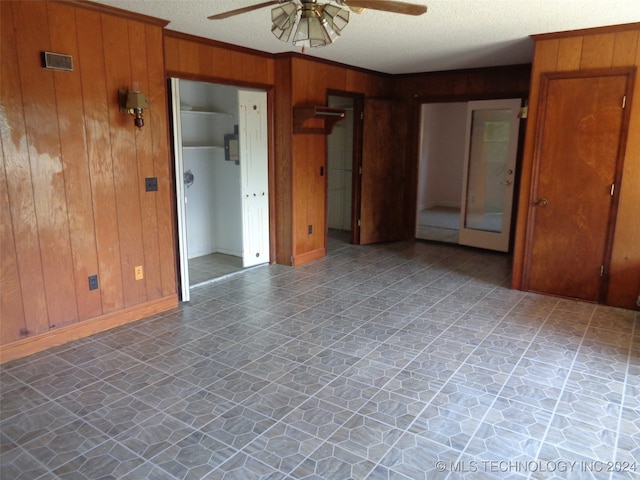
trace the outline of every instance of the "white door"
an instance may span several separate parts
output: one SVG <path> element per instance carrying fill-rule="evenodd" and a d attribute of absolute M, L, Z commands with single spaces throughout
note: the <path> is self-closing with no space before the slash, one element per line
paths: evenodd
<path fill-rule="evenodd" d="M 171 78 L 172 109 L 175 168 L 178 230 L 178 243 L 181 290 L 181 300 L 187 303 L 190 299 L 190 284 L 188 262 L 187 227 L 186 220 L 186 198 L 184 190 L 184 165 L 182 143 L 182 135 L 180 111 L 180 98 L 179 79 L 175 78 Z"/>
<path fill-rule="evenodd" d="M 518 115 L 521 103 L 520 99 L 469 101 L 467 111 L 466 145 L 462 192 L 459 243 L 465 245 L 505 252 L 508 251 L 510 235 L 519 123 Z"/>
<path fill-rule="evenodd" d="M 239 90 L 238 94 L 239 112 L 239 146 L 241 178 L 243 241 L 243 266 L 248 267 L 269 262 L 269 222 L 268 177 L 268 139 L 267 116 L 267 96 L 265 91 L 259 91 Z"/>

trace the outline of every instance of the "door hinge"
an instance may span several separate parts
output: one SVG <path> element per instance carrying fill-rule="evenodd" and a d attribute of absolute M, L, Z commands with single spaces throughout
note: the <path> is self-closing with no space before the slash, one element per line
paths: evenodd
<path fill-rule="evenodd" d="M 359 218 L 357 221 L 357 226 L 360 227 L 361 225 L 361 221 Z"/>
<path fill-rule="evenodd" d="M 361 175 L 362 175 L 362 169 L 361 165 L 358 169 L 358 174 Z"/>
<path fill-rule="evenodd" d="M 612 184 L 610 190 L 610 195 L 613 196 L 615 191 L 615 184 Z"/>
<path fill-rule="evenodd" d="M 622 101 L 622 109 L 625 109 L 626 105 L 626 95 L 624 95 Z"/>
<path fill-rule="evenodd" d="M 362 110 L 360 113 L 360 120 L 363 120 L 364 118 L 364 113 Z"/>
<path fill-rule="evenodd" d="M 603 277 L 604 275 L 604 269 L 605 269 L 604 265 L 601 265 L 600 270 L 600 277 Z"/>

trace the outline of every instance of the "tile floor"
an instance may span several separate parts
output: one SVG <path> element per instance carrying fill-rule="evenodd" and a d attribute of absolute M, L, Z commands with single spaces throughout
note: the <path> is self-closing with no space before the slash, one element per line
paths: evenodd
<path fill-rule="evenodd" d="M 193 301 L 172 311 L 1 366 L 1 478 L 6 479 L 354 479 L 533 478 L 640 478 L 640 415 L 640 320 L 635 312 L 509 290 L 509 260 L 506 256 L 439 244 L 414 242 L 362 247 L 332 243 L 329 256 L 302 267 L 263 266 L 193 290 Z"/>
<path fill-rule="evenodd" d="M 420 239 L 436 241 L 441 242 L 459 244 L 459 238 L 460 208 L 437 206 L 420 211 L 417 220 L 416 237 Z"/>
<path fill-rule="evenodd" d="M 243 269 L 242 262 L 243 258 L 219 253 L 214 253 L 193 258 L 188 260 L 189 268 L 189 278 L 191 286 L 197 286 L 213 279 L 234 273 Z"/>

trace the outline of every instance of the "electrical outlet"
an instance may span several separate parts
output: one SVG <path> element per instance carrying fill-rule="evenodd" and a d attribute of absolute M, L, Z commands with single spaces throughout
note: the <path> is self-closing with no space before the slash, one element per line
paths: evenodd
<path fill-rule="evenodd" d="M 312 234 L 313 232 L 313 227 L 312 225 L 308 225 L 308 234 Z"/>
<path fill-rule="evenodd" d="M 149 178 L 145 178 L 145 189 L 147 192 L 154 191 L 158 191 L 158 184 L 157 177 L 147 177 Z"/>
<path fill-rule="evenodd" d="M 135 280 L 142 280 L 144 277 L 143 270 L 143 266 L 136 266 L 134 270 L 135 272 Z"/>
<path fill-rule="evenodd" d="M 92 275 L 88 277 L 89 286 L 89 290 L 95 290 L 99 288 L 98 280 L 98 276 L 96 275 Z"/>

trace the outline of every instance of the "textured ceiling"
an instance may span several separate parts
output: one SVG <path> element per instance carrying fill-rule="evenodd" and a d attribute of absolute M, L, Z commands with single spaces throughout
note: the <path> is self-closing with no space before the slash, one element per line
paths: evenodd
<path fill-rule="evenodd" d="M 420 3 L 428 6 L 427 14 L 416 17 L 371 10 L 366 10 L 360 14 L 351 13 L 349 23 L 335 42 L 325 47 L 304 50 L 307 55 L 381 72 L 399 74 L 527 63 L 532 60 L 533 43 L 529 35 L 627 23 L 640 22 L 640 0 L 403 0 L 412 3 Z M 264 0 L 93 0 L 100 3 L 170 21 L 168 29 L 271 53 L 276 53 L 301 50 L 275 38 L 271 33 L 270 7 L 221 20 L 207 20 L 207 16 L 259 3 Z"/>

